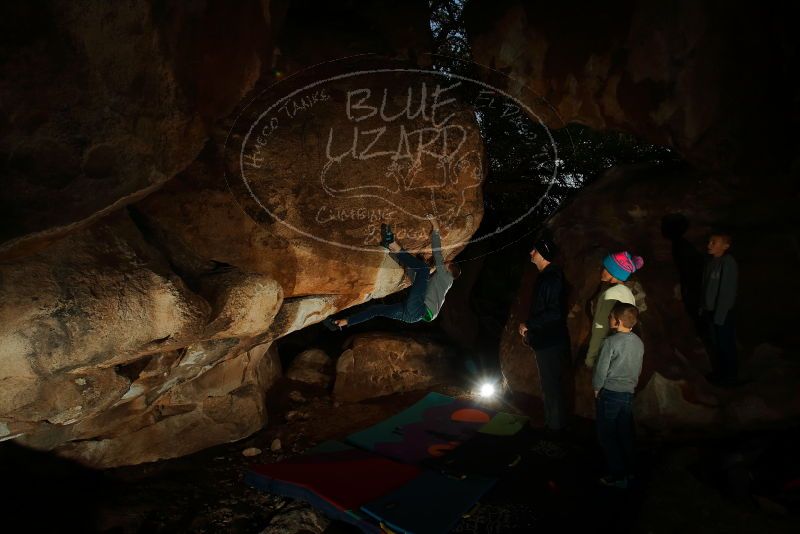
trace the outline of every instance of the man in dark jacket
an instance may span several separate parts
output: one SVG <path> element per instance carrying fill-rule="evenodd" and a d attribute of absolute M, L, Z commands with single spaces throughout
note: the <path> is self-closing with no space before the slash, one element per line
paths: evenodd
<path fill-rule="evenodd" d="M 569 336 L 566 322 L 567 310 L 565 284 L 563 272 L 559 267 L 551 263 L 556 254 L 556 248 L 553 242 L 547 239 L 540 239 L 530 253 L 531 262 L 535 264 L 539 272 L 535 283 L 531 308 L 527 321 L 519 324 L 519 332 L 535 352 L 544 397 L 545 423 L 548 429 L 555 431 L 563 430 L 566 426 L 567 418 L 562 375 L 569 355 Z"/>
<path fill-rule="evenodd" d="M 738 372 L 734 323 L 734 310 L 737 293 L 738 279 L 738 265 L 729 251 L 732 240 L 731 233 L 721 230 L 713 233 L 710 237 L 707 248 L 710 258 L 705 268 L 701 295 L 702 303 L 700 312 L 706 324 L 707 332 L 711 346 L 713 372 L 709 379 L 722 385 L 736 385 Z"/>

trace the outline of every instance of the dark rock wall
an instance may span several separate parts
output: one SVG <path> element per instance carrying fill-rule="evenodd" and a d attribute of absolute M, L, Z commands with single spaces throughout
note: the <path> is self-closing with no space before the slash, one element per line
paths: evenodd
<path fill-rule="evenodd" d="M 240 2 L 234 7 L 226 2 L 132 2 L 123 6 L 92 2 L 52 2 L 16 3 L 4 17 L 0 95 L 3 132 L 0 141 L 4 170 L 4 189 L 0 198 L 3 221 L 0 249 L 4 255 L 16 255 L 68 233 L 153 192 L 190 163 L 198 155 L 208 135 L 208 124 L 230 112 L 260 77 L 262 64 L 271 62 L 272 48 L 268 2 Z"/>
<path fill-rule="evenodd" d="M 0 438 L 57 451 L 100 467 L 182 455 L 252 433 L 268 420 L 263 393 L 281 372 L 272 341 L 345 307 L 401 289 L 402 273 L 375 258 L 324 252 L 314 243 L 247 215 L 226 190 L 223 145 L 237 113 L 266 88 L 323 61 L 372 52 L 426 67 L 431 40 L 427 1 L 137 1 L 120 4 L 52 0 L 4 5 L 0 26 L 0 153 L 3 180 L 0 209 Z M 750 280 L 764 280 L 776 295 L 767 313 L 757 313 L 762 286 L 743 286 L 742 342 L 749 350 L 761 342 L 794 343 L 790 304 L 796 302 L 797 222 L 794 212 L 798 106 L 792 6 L 709 2 L 584 4 L 471 0 L 465 10 L 474 59 L 520 80 L 554 106 L 558 125 L 575 120 L 596 128 L 625 130 L 673 147 L 700 170 L 665 176 L 636 172 L 611 173 L 551 223 L 557 237 L 571 243 L 568 275 L 578 286 L 573 331 L 576 348 L 584 341 L 586 321 L 578 311 L 591 292 L 601 250 L 624 246 L 644 253 L 648 261 L 639 283 L 648 307 L 642 322 L 651 355 L 644 380 L 656 389 L 644 401 L 654 420 L 667 423 L 689 403 L 706 402 L 691 421 L 748 420 L 795 404 L 785 386 L 754 390 L 721 416 L 719 396 L 696 379 L 705 359 L 678 318 L 671 259 L 659 234 L 661 216 L 677 210 L 691 220 L 696 245 L 712 219 L 737 224 L 744 237 L 735 249 Z M 462 196 L 472 217 L 455 220 L 449 242 L 471 236 L 483 215 L 481 191 L 461 178 Z M 291 169 L 308 163 L 315 151 L 274 153 L 275 183 L 297 192 Z M 762 350 L 761 364 L 753 367 L 759 386 L 793 378 L 791 371 L 774 376 L 782 357 Z M 513 375 L 536 381 L 528 359 Z M 470 146 L 481 147 L 470 117 L 459 121 L 471 129 Z M 585 383 L 575 397 L 586 412 Z M 504 358 L 519 348 L 504 339 Z"/>
<path fill-rule="evenodd" d="M 563 263 L 574 288 L 570 322 L 575 362 L 574 398 L 578 414 L 593 415 L 589 374 L 581 363 L 590 325 L 585 309 L 598 287 L 601 255 L 611 250 L 627 249 L 645 257 L 645 267 L 631 282 L 642 303 L 642 330 L 647 351 L 638 414 L 658 431 L 694 424 L 751 425 L 797 414 L 800 398 L 795 359 L 798 347 L 793 308 L 800 294 L 795 274 L 800 266 L 800 224 L 794 207 L 799 200 L 797 151 L 800 110 L 797 85 L 798 47 L 793 25 L 797 7 L 781 3 L 686 1 L 661 3 L 633 1 L 615 3 L 483 1 L 468 1 L 464 14 L 474 59 L 506 74 L 551 104 L 561 122 L 579 122 L 595 128 L 632 132 L 650 141 L 673 147 L 689 164 L 681 169 L 633 168 L 611 170 L 562 209 L 548 224 L 565 249 Z M 737 236 L 732 252 L 741 264 L 737 330 L 743 363 L 743 377 L 752 383 L 734 393 L 711 387 L 702 376 L 709 371 L 708 357 L 688 314 L 693 288 L 675 263 L 672 242 L 661 234 L 665 216 L 684 220 L 689 230 L 675 244 L 703 262 L 708 232 L 715 226 L 729 226 Z M 509 320 L 500 348 L 504 371 L 513 387 L 539 395 L 538 376 L 533 351 L 521 345 L 515 326 L 524 318 L 535 274 L 532 268 L 521 283 L 521 299 Z M 770 343 L 782 348 L 765 350 Z"/>
<path fill-rule="evenodd" d="M 578 122 L 596 129 L 611 129 L 632 132 L 654 143 L 672 146 L 690 161 L 706 168 L 768 170 L 787 169 L 796 159 L 798 144 L 796 125 L 800 117 L 797 95 L 798 50 L 794 24 L 799 10 L 795 3 L 690 1 L 656 2 L 630 0 L 611 4 L 579 1 L 552 2 L 501 0 L 471 0 L 466 3 L 465 18 L 474 60 L 504 73 L 522 83 L 554 107 L 562 123 Z"/>
<path fill-rule="evenodd" d="M 742 428 L 800 415 L 800 367 L 796 364 L 800 339 L 793 324 L 795 303 L 800 291 L 800 282 L 794 274 L 800 265 L 796 216 L 790 206 L 795 203 L 786 182 L 776 181 L 764 187 L 732 182 L 729 177 L 683 168 L 666 169 L 647 166 L 616 167 L 580 193 L 549 222 L 550 230 L 563 248 L 561 262 L 571 287 L 569 325 L 572 340 L 574 401 L 577 414 L 592 417 L 594 409 L 590 371 L 582 364 L 588 342 L 591 318 L 589 305 L 600 287 L 601 258 L 609 251 L 631 250 L 645 258 L 645 265 L 628 280 L 641 312 L 638 330 L 645 344 L 645 361 L 639 384 L 637 416 L 650 428 L 663 433 L 700 424 L 694 429 Z M 741 270 L 736 314 L 742 386 L 726 390 L 709 384 L 704 377 L 712 368 L 695 320 L 698 295 L 682 292 L 682 285 L 697 288 L 700 280 L 682 277 L 682 272 L 702 267 L 708 233 L 721 220 L 736 222 L 736 240 L 731 250 Z M 531 268 L 522 281 L 519 299 L 510 316 L 500 346 L 502 370 L 513 389 L 541 396 L 534 351 L 522 344 L 516 326 L 527 316 L 535 273 Z M 782 200 L 767 204 L 744 201 L 759 194 Z M 741 402 L 758 404 L 753 413 L 742 417 L 738 412 Z M 671 233 L 675 219 L 684 233 Z"/>

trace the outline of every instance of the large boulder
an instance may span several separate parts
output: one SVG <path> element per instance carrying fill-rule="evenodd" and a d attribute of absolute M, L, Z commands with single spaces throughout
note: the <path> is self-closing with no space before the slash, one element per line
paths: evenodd
<path fill-rule="evenodd" d="M 247 428 L 252 431 L 264 413 L 261 395 L 274 379 L 261 371 L 264 350 L 251 349 L 257 336 L 266 332 L 283 301 L 281 286 L 266 276 L 233 271 L 204 278 L 198 286 L 206 289 L 200 294 L 193 292 L 170 268 L 164 258 L 143 239 L 136 226 L 122 213 L 99 222 L 58 242 L 38 254 L 0 264 L 0 291 L 4 296 L 0 309 L 3 324 L 0 330 L 0 379 L 5 383 L 0 401 L 0 417 L 4 425 L 2 438 L 19 435 L 19 441 L 42 448 L 55 448 L 76 439 L 83 444 L 75 450 L 89 450 L 92 438 L 103 436 L 102 444 L 110 444 L 116 436 L 154 424 L 153 413 L 164 413 L 177 391 L 193 391 L 197 398 L 192 402 L 181 402 L 183 419 L 200 408 L 199 400 L 207 396 L 198 389 L 188 389 L 187 383 L 213 384 L 215 374 L 228 390 L 260 386 L 251 393 L 251 409 L 235 408 L 242 418 L 250 418 Z M 135 462 L 140 449 L 121 449 L 95 452 L 86 460 L 110 465 Z M 198 441 L 167 447 L 165 442 L 154 442 L 146 458 L 170 457 L 201 448 Z M 241 437 L 240 428 L 228 427 L 227 441 Z M 221 370 L 231 368 L 229 361 L 238 362 L 242 372 Z M 209 387 L 209 397 L 225 396 Z M 252 366 L 251 378 L 242 371 Z"/>
<path fill-rule="evenodd" d="M 286 374 L 287 378 L 319 387 L 326 388 L 331 384 L 333 378 L 334 362 L 326 352 L 320 349 L 309 349 L 296 356 Z"/>
<path fill-rule="evenodd" d="M 55 244 L 44 253 L 0 264 L 0 292 L 4 297 L 0 304 L 3 390 L 2 417 L 17 421 L 56 420 L 65 421 L 64 409 L 90 414 L 103 410 L 127 391 L 127 380 L 111 379 L 109 375 L 114 365 L 123 364 L 144 355 L 186 345 L 200 336 L 211 311 L 208 303 L 186 287 L 182 280 L 171 272 L 162 258 L 145 243 L 129 219 L 117 216 L 116 224 L 100 224 Z M 63 376 L 73 380 L 79 387 L 59 389 L 51 380 L 63 381 Z M 70 389 L 87 393 L 84 402 L 64 394 Z M 95 374 L 91 377 L 81 375 L 87 371 Z"/>
<path fill-rule="evenodd" d="M 213 364 L 204 372 L 191 379 L 181 381 L 170 387 L 149 392 L 152 399 L 149 403 L 141 392 L 118 401 L 113 408 L 94 419 L 89 419 L 79 424 L 71 436 L 72 440 L 58 449 L 59 454 L 99 467 L 109 467 L 183 456 L 220 443 L 236 441 L 261 429 L 267 422 L 266 392 L 281 375 L 280 359 L 270 344 L 263 344 L 242 352 L 232 354 Z M 174 375 L 174 367 L 183 364 L 179 358 L 160 374 Z M 17 440 L 35 446 L 42 446 L 36 438 Z M 145 382 L 151 374 L 143 373 L 142 377 Z M 138 384 L 134 380 L 131 389 Z M 80 439 L 84 435 L 91 439 Z"/>
<path fill-rule="evenodd" d="M 253 0 L 232 5 L 217 1 L 189 6 L 159 4 L 143 0 L 117 5 L 53 0 L 4 6 L 0 95 L 1 153 L 4 164 L 4 185 L 0 198 L 0 255 L 19 255 L 48 243 L 156 190 L 195 158 L 205 143 L 209 123 L 229 113 L 260 76 L 262 64 L 269 64 L 272 53 L 269 3 Z"/>
<path fill-rule="evenodd" d="M 403 392 L 428 388 L 442 383 L 452 376 L 452 355 L 448 348 L 427 338 L 405 334 L 371 333 L 355 335 L 349 342 L 350 346 L 339 356 L 336 366 L 336 375 L 334 387 L 334 398 L 338 401 L 351 402 Z"/>
<path fill-rule="evenodd" d="M 238 140 L 240 121 L 303 77 L 287 77 L 288 85 L 273 83 L 312 64 L 356 51 L 379 51 L 412 65 L 430 41 L 426 2 L 418 0 L 391 7 L 396 17 L 357 2 L 346 9 L 323 2 L 214 1 L 185 4 L 133 2 L 122 7 L 55 1 L 8 8 L 3 21 L 0 147 L 8 176 L 0 200 L 3 218 L 0 246 L 0 440 L 10 439 L 102 467 L 174 457 L 249 435 L 267 422 L 266 392 L 281 371 L 271 343 L 343 309 L 405 288 L 403 270 L 377 245 L 375 212 L 396 226 L 403 242 L 428 257 L 426 213 L 438 212 L 447 227 L 443 240 L 448 258 L 454 256 L 481 223 L 482 146 L 474 118 L 462 105 L 447 124 L 464 135 L 452 146 L 429 130 L 373 144 L 376 151 L 405 140 L 404 167 L 387 154 L 338 159 L 335 166 L 323 166 L 328 129 L 335 128 L 342 151 L 356 121 L 348 115 L 346 92 L 368 90 L 379 98 L 387 80 L 362 79 L 329 85 L 326 101 L 296 100 L 303 112 L 293 111 L 277 142 L 264 149 L 265 165 L 253 174 L 261 201 L 276 199 L 282 208 L 268 215 L 243 195 L 227 139 Z M 373 116 L 357 123 L 366 134 L 392 126 L 396 135 L 430 127 L 430 113 L 389 122 Z M 365 184 L 393 194 L 373 199 L 329 196 L 323 184 L 345 193 L 349 186 Z M 403 106 L 404 88 L 398 87 L 390 106 Z M 279 26 L 287 30 L 278 44 L 272 36 Z M 331 208 L 320 224 L 316 219 L 320 208 Z M 322 170 L 329 172 L 330 184 L 319 182 Z M 400 207 L 387 214 L 391 202 Z"/>
<path fill-rule="evenodd" d="M 248 356 L 255 345 L 266 344 L 350 306 L 397 291 L 406 285 L 403 269 L 375 246 L 355 253 L 339 247 L 319 245 L 312 239 L 292 236 L 285 225 L 254 222 L 239 206 L 219 179 L 209 172 L 219 152 L 209 149 L 181 175 L 152 196 L 34 253 L 0 263 L 1 316 L 2 378 L 7 386 L 0 397 L 0 420 L 4 436 L 40 449 L 52 449 L 94 465 L 110 466 L 175 456 L 248 435 L 265 423 L 263 396 L 271 381 L 249 379 L 238 371 L 224 371 L 234 359 L 239 370 L 260 365 Z M 443 240 L 446 246 L 468 238 L 480 222 L 480 191 L 451 197 L 472 216 L 452 219 Z M 220 394 L 211 396 L 189 383 L 204 384 L 220 372 L 226 378 Z M 180 447 L 170 444 L 177 432 L 189 437 Z M 427 221 L 411 219 L 412 223 L 427 233 Z M 472 183 L 463 178 L 460 183 L 473 190 Z M 208 432 L 188 430 L 205 426 Z M 476 132 L 471 142 L 479 144 Z M 292 196 L 283 197 L 292 206 Z"/>
<path fill-rule="evenodd" d="M 279 281 L 286 298 L 313 295 L 352 296 L 357 301 L 385 296 L 401 287 L 403 273 L 390 258 L 371 242 L 361 250 L 354 251 L 335 243 L 325 243 L 301 234 L 287 225 L 255 213 L 251 218 L 230 191 L 224 179 L 220 147 L 211 144 L 199 159 L 163 188 L 132 207 L 136 220 L 181 273 L 193 277 L 232 266 L 254 273 L 262 273 Z M 309 185 L 295 194 L 291 193 L 294 175 L 287 175 L 280 180 L 273 176 L 269 182 L 288 191 L 279 198 L 300 219 L 314 221 L 315 214 L 324 203 L 306 210 L 294 203 L 307 202 L 310 194 L 325 194 Z M 445 246 L 457 244 L 476 229 L 474 221 L 480 219 L 479 193 L 468 201 L 472 213 L 478 212 L 478 216 L 463 219 L 452 227 L 458 230 L 442 239 Z M 378 167 L 365 166 L 357 169 L 355 175 L 366 179 L 374 175 L 381 176 Z M 354 231 L 365 232 L 375 225 L 374 221 L 350 221 Z M 423 232 L 427 222 L 411 219 L 417 233 Z M 286 151 L 284 165 L 290 166 L 291 153 Z M 445 252 L 449 256 L 455 254 L 454 250 Z"/>

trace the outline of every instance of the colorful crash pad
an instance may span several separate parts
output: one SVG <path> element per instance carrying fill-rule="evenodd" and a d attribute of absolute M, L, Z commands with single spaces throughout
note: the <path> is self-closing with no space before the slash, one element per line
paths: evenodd
<path fill-rule="evenodd" d="M 505 412 L 497 412 L 488 423 L 479 429 L 478 433 L 502 436 L 511 436 L 516 434 L 526 426 L 529 421 L 529 417 L 521 415 L 512 414 Z"/>
<path fill-rule="evenodd" d="M 364 519 L 358 511 L 360 506 L 403 486 L 417 477 L 421 471 L 418 467 L 393 461 L 368 451 L 359 450 L 337 442 L 328 442 L 316 448 L 317 452 L 271 464 L 252 465 L 245 478 L 247 483 L 262 490 L 283 496 L 305 500 L 331 517 L 352 523 L 367 531 L 375 531 L 376 525 L 362 525 Z"/>
<path fill-rule="evenodd" d="M 431 393 L 411 407 L 371 427 L 347 437 L 348 444 L 330 440 L 317 446 L 303 456 L 272 464 L 253 466 L 245 479 L 251 484 L 272 493 L 307 501 L 330 517 L 349 522 L 367 532 L 377 532 L 381 523 L 396 532 L 447 532 L 497 481 L 490 477 L 465 474 L 465 468 L 485 455 L 487 444 L 495 440 L 507 444 L 527 424 L 527 418 L 490 410 L 475 403 L 435 393 Z M 495 473 L 494 463 L 505 461 L 506 453 L 489 455 L 495 462 L 483 462 L 488 469 L 472 469 L 473 472 Z M 440 462 L 442 458 L 455 458 L 456 477 L 451 477 Z M 465 454 L 451 455 L 466 443 Z M 420 469 L 420 465 L 433 467 L 435 471 Z"/>
<path fill-rule="evenodd" d="M 520 464 L 523 457 L 534 439 L 533 432 L 527 424 L 529 417 L 499 412 L 472 437 L 460 446 L 439 457 L 425 460 L 421 465 L 429 469 L 449 475 L 459 477 L 468 475 L 499 476 L 510 471 Z"/>
<path fill-rule="evenodd" d="M 522 463 L 524 457 L 528 456 L 527 452 L 530 447 L 532 439 L 529 432 L 521 432 L 511 436 L 502 436 L 479 433 L 462 445 L 439 458 L 432 458 L 422 463 L 423 467 L 452 476 L 459 477 L 473 475 L 498 477 L 510 472 Z"/>
<path fill-rule="evenodd" d="M 352 434 L 345 439 L 350 444 L 405 463 L 415 464 L 433 457 L 438 457 L 455 448 L 473 436 L 482 428 L 490 424 L 496 412 L 475 404 L 436 393 L 430 393 L 425 397 L 407 409 L 365 430 Z"/>

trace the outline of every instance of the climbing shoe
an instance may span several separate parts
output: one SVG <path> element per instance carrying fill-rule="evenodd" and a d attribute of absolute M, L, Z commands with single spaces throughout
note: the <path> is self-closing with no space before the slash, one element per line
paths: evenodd
<path fill-rule="evenodd" d="M 394 238 L 394 234 L 392 233 L 391 226 L 386 224 L 381 224 L 381 238 L 380 245 L 388 249 L 389 244 L 393 243 L 395 239 Z"/>

